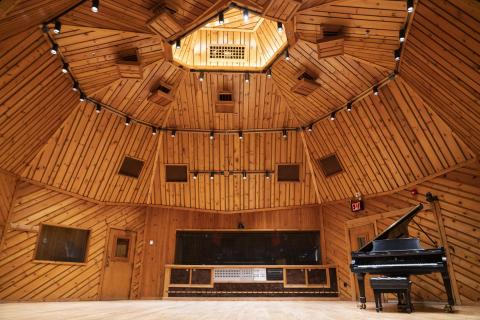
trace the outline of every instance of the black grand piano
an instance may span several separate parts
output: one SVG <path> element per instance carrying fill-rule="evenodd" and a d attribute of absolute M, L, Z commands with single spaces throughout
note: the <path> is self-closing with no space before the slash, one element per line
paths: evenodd
<path fill-rule="evenodd" d="M 366 309 L 365 282 L 365 274 L 386 275 L 384 276 L 395 277 L 426 274 L 437 272 L 441 273 L 448 298 L 448 302 L 444 310 L 452 313 L 454 302 L 449 274 L 447 267 L 446 256 L 444 248 L 440 247 L 431 249 L 423 249 L 420 245 L 419 238 L 408 237 L 408 225 L 413 218 L 423 209 L 423 205 L 419 204 L 386 229 L 373 240 L 365 245 L 357 251 L 351 253 L 352 258 L 350 268 L 356 274 L 358 283 L 360 298 L 360 309 Z M 425 234 L 435 245 L 435 243 L 426 232 Z"/>

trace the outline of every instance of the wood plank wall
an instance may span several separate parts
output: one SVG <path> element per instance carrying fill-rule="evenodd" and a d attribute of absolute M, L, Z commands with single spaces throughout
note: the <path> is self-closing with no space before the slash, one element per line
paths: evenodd
<path fill-rule="evenodd" d="M 98 300 L 104 260 L 104 252 L 109 227 L 126 228 L 137 232 L 137 241 L 135 251 L 134 271 L 131 289 L 131 298 L 138 298 L 140 281 L 143 263 L 143 237 L 145 218 L 145 209 L 140 207 L 116 206 L 106 206 L 100 205 L 24 182 L 18 182 L 12 213 L 11 222 L 25 229 L 30 229 L 30 232 L 9 228 L 5 236 L 4 246 L 0 253 L 0 301 L 41 301 L 64 300 Z M 77 265 L 42 263 L 36 263 L 32 261 L 38 236 L 38 224 L 47 222 L 67 226 L 74 226 L 91 229 L 91 233 L 87 261 L 86 265 Z"/>
<path fill-rule="evenodd" d="M 158 298 L 162 296 L 163 291 L 164 265 L 174 263 L 176 229 L 236 229 L 238 223 L 242 222 L 247 230 L 254 229 L 278 229 L 321 230 L 321 214 L 318 206 L 285 210 L 259 211 L 249 213 L 227 214 L 217 214 L 158 208 L 147 208 L 144 267 L 141 298 Z M 153 240 L 154 245 L 149 245 L 149 240 Z"/>
<path fill-rule="evenodd" d="M 400 75 L 413 88 L 417 91 L 420 95 L 443 120 L 478 154 L 480 154 L 480 68 L 480 2 L 473 0 L 447 0 L 443 1 L 429 0 L 418 1 L 411 27 L 406 40 L 405 48 L 401 63 Z"/>
<path fill-rule="evenodd" d="M 365 203 L 366 210 L 356 215 L 351 212 L 348 204 L 343 201 L 324 205 L 323 207 L 327 262 L 339 265 L 340 290 L 343 297 L 350 297 L 350 272 L 348 267 L 349 257 L 345 230 L 347 221 L 360 217 L 377 214 L 398 209 L 411 207 L 421 202 L 425 203 L 425 193 L 431 192 L 440 198 L 440 206 L 453 265 L 462 304 L 480 303 L 480 262 L 478 258 L 480 254 L 480 163 L 475 163 L 450 172 L 415 186 L 418 195 L 412 196 L 409 189 L 387 196 L 368 198 Z M 446 300 L 441 276 L 437 274 L 413 278 L 413 284 L 414 300 Z M 435 240 L 439 241 L 437 221 L 431 211 L 422 211 L 415 219 Z M 418 228 L 411 225 L 410 235 L 419 236 L 424 247 L 428 248 L 428 241 Z M 380 232 L 399 217 L 377 220 L 378 231 Z"/>
<path fill-rule="evenodd" d="M 11 205 L 14 195 L 16 182 L 16 178 L 14 176 L 1 172 L 0 173 L 0 251 L 2 246 L 3 241 L 3 234 L 6 224 L 8 223 Z"/>

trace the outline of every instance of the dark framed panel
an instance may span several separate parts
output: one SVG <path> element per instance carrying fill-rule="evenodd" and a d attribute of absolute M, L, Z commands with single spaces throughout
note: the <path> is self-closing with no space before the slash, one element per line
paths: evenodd
<path fill-rule="evenodd" d="M 325 177 L 330 177 L 340 173 L 343 172 L 343 168 L 341 164 L 339 159 L 336 154 L 331 154 L 318 160 L 318 162 L 323 173 L 324 173 Z"/>
<path fill-rule="evenodd" d="M 184 182 L 188 182 L 188 169 L 187 165 L 180 164 L 176 164 L 174 165 L 165 165 L 165 178 L 166 182 L 177 182 L 175 183 Z"/>
<path fill-rule="evenodd" d="M 127 156 L 125 156 L 125 157 L 120 168 L 118 173 L 125 176 L 138 179 L 140 175 L 144 165 L 144 161 Z"/>
<path fill-rule="evenodd" d="M 300 164 L 296 164 L 292 163 L 293 164 L 278 164 L 277 167 L 277 171 L 276 173 L 278 182 L 300 182 Z"/>

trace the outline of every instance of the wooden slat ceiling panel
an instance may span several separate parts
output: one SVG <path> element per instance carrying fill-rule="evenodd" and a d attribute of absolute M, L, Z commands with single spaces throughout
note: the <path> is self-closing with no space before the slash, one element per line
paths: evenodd
<path fill-rule="evenodd" d="M 206 74 L 203 82 L 198 81 L 198 74 L 188 73 L 179 87 L 173 111 L 168 123 L 168 127 L 179 128 L 222 129 L 269 128 L 293 127 L 298 125 L 289 113 L 281 94 L 276 88 L 273 79 L 268 79 L 262 74 L 251 74 L 249 83 L 245 83 L 243 74 Z M 218 99 L 218 93 L 223 91 L 232 92 L 235 103 L 235 114 L 215 113 L 215 104 Z"/>
<path fill-rule="evenodd" d="M 78 97 L 71 89 L 72 83 L 61 71 L 61 62 L 49 53 L 50 46 L 40 31 L 36 30 L 21 33 L 0 44 L 1 67 L 0 82 L 0 150 L 0 167 L 14 173 L 20 173 L 24 167 L 35 155 L 67 117 L 78 103 Z"/>
<path fill-rule="evenodd" d="M 137 232 L 134 266 L 130 296 L 139 298 L 139 290 L 140 278 L 143 262 L 143 235 L 145 223 L 145 209 L 136 207 L 105 206 L 96 204 L 26 183 L 22 181 L 17 187 L 17 196 L 14 202 L 12 214 L 12 222 L 32 228 L 38 228 L 39 223 L 45 222 L 91 229 L 86 265 L 75 265 L 32 262 L 39 233 L 31 232 L 23 232 L 10 229 L 6 235 L 5 246 L 0 254 L 0 269 L 2 276 L 0 280 L 0 299 L 12 301 L 26 300 L 30 301 L 87 300 L 98 300 L 100 296 L 100 287 L 104 255 L 109 227 L 123 228 Z"/>
<path fill-rule="evenodd" d="M 147 198 L 156 146 L 156 138 L 152 136 L 150 128 L 133 123 L 127 127 L 122 118 L 109 112 L 96 113 L 91 105 L 84 103 L 73 113 L 37 155 L 22 174 L 26 178 L 50 185 L 54 187 L 96 200 L 108 202 L 118 202 L 145 203 Z M 140 177 L 136 179 L 120 175 L 118 171 L 125 156 L 128 156 L 145 161 Z"/>
<path fill-rule="evenodd" d="M 415 13 L 402 58 L 400 74 L 429 104 L 434 111 L 479 155 L 480 150 L 480 67 L 480 3 L 475 1 L 458 1 L 454 0 L 438 2 L 426 0 L 419 3 Z"/>
<path fill-rule="evenodd" d="M 310 122 L 339 107 L 387 76 L 388 72 L 346 57 L 333 57 L 320 60 L 315 59 L 317 54 L 314 46 L 304 41 L 299 41 L 293 48 L 289 50 L 290 56 L 290 61 L 283 60 L 275 64 L 273 68 L 273 78 L 279 89 L 286 98 L 289 106 L 302 124 L 306 125 Z M 322 86 L 307 97 L 292 92 L 291 89 L 296 83 L 296 74 L 305 69 L 309 69 L 315 73 L 318 77 L 317 82 Z"/>
<path fill-rule="evenodd" d="M 164 136 L 153 188 L 153 203 L 167 206 L 178 207 L 196 208 L 217 211 L 231 211 L 295 206 L 316 203 L 315 195 L 311 175 L 305 162 L 305 155 L 299 133 L 290 132 L 287 139 L 283 139 L 279 133 L 245 134 L 242 142 L 237 135 L 217 135 L 212 143 L 207 134 L 203 135 L 187 133 L 177 133 L 177 138 L 172 138 L 168 135 Z M 188 183 L 165 183 L 165 164 L 187 164 L 189 171 L 201 170 L 212 171 L 232 170 L 239 171 L 266 171 L 276 171 L 276 164 L 295 163 L 300 164 L 300 182 L 286 183 L 277 183 L 275 173 L 268 181 L 263 173 L 257 174 L 249 174 L 247 179 L 243 180 L 241 174 L 225 176 L 215 175 L 214 180 L 210 180 L 209 174 L 200 174 L 195 181 L 189 173 Z"/>
<path fill-rule="evenodd" d="M 437 115 L 429 111 L 428 107 L 416 93 L 402 81 L 398 79 L 382 88 L 378 97 L 372 95 L 355 104 L 352 113 L 340 112 L 336 121 L 324 120 L 314 127 L 314 131 L 306 135 L 316 170 L 320 192 L 326 201 L 352 197 L 357 192 L 364 194 L 375 194 L 397 189 L 415 181 L 420 180 L 446 169 L 474 158 L 473 154 L 467 146 L 458 139 Z M 337 154 L 345 172 L 325 179 L 316 160 L 333 153 Z"/>
<path fill-rule="evenodd" d="M 181 24 L 186 24 L 190 23 L 200 16 L 210 8 L 215 5 L 218 1 L 212 0 L 168 0 L 164 2 L 166 7 L 175 11 L 174 16 Z"/>

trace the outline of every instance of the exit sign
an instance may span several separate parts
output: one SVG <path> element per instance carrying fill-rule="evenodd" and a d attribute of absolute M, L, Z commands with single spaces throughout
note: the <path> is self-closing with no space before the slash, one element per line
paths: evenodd
<path fill-rule="evenodd" d="M 352 212 L 356 212 L 360 211 L 364 209 L 364 205 L 362 200 L 351 200 L 350 203 Z"/>

